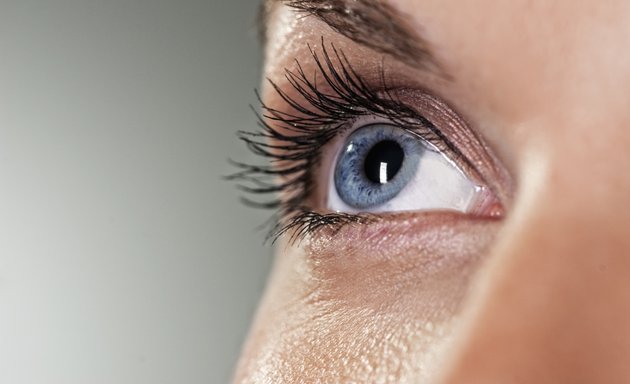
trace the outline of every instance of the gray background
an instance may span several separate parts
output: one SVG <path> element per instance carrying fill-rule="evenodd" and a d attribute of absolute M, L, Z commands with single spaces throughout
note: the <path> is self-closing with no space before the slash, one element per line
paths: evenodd
<path fill-rule="evenodd" d="M 255 26 L 256 0 L 0 0 L 0 383 L 88 384 L 109 383 L 227 383 L 270 265 L 270 249 L 262 246 L 263 234 L 255 230 L 268 214 L 240 206 L 233 186 L 220 178 L 231 171 L 225 159 L 249 157 L 234 137 L 236 129 L 252 129 L 256 121 L 247 106 L 255 100 L 252 90 L 258 83 L 260 61 Z"/>

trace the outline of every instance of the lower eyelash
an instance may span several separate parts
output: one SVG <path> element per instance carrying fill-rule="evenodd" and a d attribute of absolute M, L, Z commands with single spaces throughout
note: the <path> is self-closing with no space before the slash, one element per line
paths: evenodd
<path fill-rule="evenodd" d="M 327 49 L 322 37 L 322 57 L 309 47 L 317 69 L 316 77 L 312 82 L 296 59 L 296 71 L 285 69 L 285 77 L 290 87 L 306 102 L 298 102 L 274 82 L 268 81 L 291 113 L 272 108 L 265 104 L 257 92 L 262 112 L 257 114 L 260 132 L 239 132 L 238 136 L 253 153 L 268 159 L 269 165 L 257 165 L 232 162 L 240 171 L 226 178 L 236 181 L 239 189 L 250 195 L 274 195 L 269 200 L 259 200 L 243 197 L 242 201 L 248 206 L 277 210 L 270 222 L 272 227 L 266 239 L 274 241 L 281 236 L 291 232 L 291 242 L 298 241 L 317 230 L 327 227 L 337 230 L 350 223 L 365 223 L 374 219 L 374 215 L 337 213 L 320 214 L 305 206 L 306 201 L 313 191 L 313 173 L 320 161 L 321 148 L 335 137 L 354 120 L 363 116 L 379 116 L 405 127 L 437 146 L 458 155 L 458 151 L 433 124 L 385 91 L 376 93 L 353 69 L 345 55 L 332 45 Z M 332 94 L 321 92 L 317 85 L 317 74 L 331 90 Z M 381 72 L 382 89 L 386 90 L 385 77 Z"/>
<path fill-rule="evenodd" d="M 294 214 L 287 224 L 281 225 L 273 232 L 273 242 L 285 234 L 291 234 L 288 243 L 292 244 L 300 241 L 308 235 L 324 228 L 331 228 L 334 234 L 347 225 L 352 224 L 366 224 L 374 222 L 378 220 L 378 216 L 370 214 L 328 213 L 330 214 L 323 214 L 306 210 L 302 212 Z"/>

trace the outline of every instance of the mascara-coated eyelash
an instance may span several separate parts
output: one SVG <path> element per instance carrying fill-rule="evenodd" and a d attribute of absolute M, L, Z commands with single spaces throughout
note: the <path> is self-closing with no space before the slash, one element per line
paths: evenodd
<path fill-rule="evenodd" d="M 268 159 L 269 165 L 254 165 L 234 162 L 241 170 L 228 178 L 239 181 L 239 188 L 249 194 L 274 196 L 266 200 L 243 197 L 243 202 L 250 206 L 278 210 L 272 219 L 272 229 L 268 237 L 275 239 L 290 230 L 294 230 L 292 239 L 297 240 L 317 229 L 325 226 L 338 228 L 346 224 L 379 219 L 377 215 L 317 212 L 306 203 L 314 191 L 314 173 L 320 163 L 323 147 L 357 119 L 365 116 L 378 117 L 422 137 L 426 141 L 449 155 L 452 159 L 467 162 L 470 168 L 474 167 L 448 137 L 427 118 L 395 96 L 387 86 L 384 70 L 381 69 L 378 87 L 371 86 L 354 70 L 346 56 L 332 45 L 328 49 L 322 40 L 321 56 L 309 47 L 316 69 L 315 74 L 310 78 L 296 59 L 296 70 L 285 69 L 285 78 L 289 86 L 287 91 L 269 80 L 270 85 L 286 107 L 281 110 L 265 104 L 258 95 L 262 110 L 258 115 L 260 132 L 239 132 L 240 139 L 244 141 L 252 152 Z"/>

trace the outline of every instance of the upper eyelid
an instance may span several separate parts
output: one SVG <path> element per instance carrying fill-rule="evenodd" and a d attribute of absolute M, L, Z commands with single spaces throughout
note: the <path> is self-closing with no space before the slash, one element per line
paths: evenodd
<path fill-rule="evenodd" d="M 315 51 L 309 49 L 317 67 L 317 74 L 321 75 L 323 81 L 309 80 L 300 63 L 296 59 L 296 70 L 285 69 L 285 77 L 289 89 L 297 92 L 301 98 L 305 99 L 305 103 L 300 102 L 281 86 L 270 80 L 269 82 L 284 104 L 283 108 L 273 108 L 262 102 L 263 117 L 280 122 L 309 125 L 313 123 L 324 130 L 328 123 L 333 123 L 368 114 L 372 114 L 387 118 L 402 125 L 407 125 L 412 121 L 419 121 L 423 126 L 428 127 L 440 142 L 435 144 L 449 144 L 448 138 L 429 120 L 411 106 L 395 97 L 396 90 L 388 87 L 384 71 L 381 67 L 380 82 L 376 85 L 366 83 L 360 75 L 356 72 L 343 52 L 338 51 L 333 44 L 330 45 L 332 53 L 327 49 L 322 37 L 322 45 L 323 61 Z M 328 86 L 331 92 L 319 90 L 321 85 Z M 444 149 L 457 152 L 456 146 L 450 146 Z"/>
<path fill-rule="evenodd" d="M 378 83 L 366 83 L 363 78 L 351 65 L 348 58 L 331 43 L 329 50 L 322 37 L 322 58 L 309 46 L 310 53 L 313 57 L 318 74 L 322 77 L 319 81 L 309 79 L 300 63 L 296 59 L 296 70 L 285 69 L 286 85 L 280 86 L 269 79 L 269 82 L 283 101 L 284 107 L 270 108 L 263 103 L 263 111 L 271 114 L 264 117 L 287 122 L 286 116 L 292 117 L 291 124 L 306 126 L 312 125 L 325 132 L 330 139 L 352 118 L 371 114 L 387 118 L 392 122 L 421 135 L 422 139 L 429 142 L 458 162 L 463 162 L 465 168 L 479 176 L 476 167 L 435 123 L 428 119 L 413 106 L 402 101 L 395 95 L 400 88 L 390 88 L 387 83 L 384 66 L 380 68 Z M 324 110 L 321 100 L 333 99 L 334 110 Z M 289 92 L 296 91 L 307 101 L 303 104 L 299 103 Z M 295 112 L 302 112 L 303 116 L 296 116 L 286 111 L 287 107 Z M 321 85 L 331 87 L 327 92 L 319 89 Z M 344 115 L 335 114 L 341 106 L 344 110 Z M 359 109 L 356 104 L 357 99 L 363 100 Z M 339 103 L 338 97 L 345 98 L 345 104 Z M 310 106 L 316 110 L 306 109 Z"/>

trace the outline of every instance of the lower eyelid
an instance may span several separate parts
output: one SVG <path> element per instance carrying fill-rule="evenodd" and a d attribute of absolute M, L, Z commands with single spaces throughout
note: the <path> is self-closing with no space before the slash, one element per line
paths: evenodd
<path fill-rule="evenodd" d="M 458 276 L 463 270 L 474 269 L 483 258 L 494 241 L 500 225 L 499 221 L 491 219 L 484 219 L 446 212 L 426 212 L 417 214 L 404 213 L 393 215 L 386 215 L 372 222 L 361 224 L 348 224 L 340 229 L 324 228 L 315 236 L 309 237 L 301 246 L 316 276 L 333 284 L 352 275 L 359 285 L 373 284 L 378 281 L 366 276 L 372 274 L 371 266 L 376 267 L 383 286 L 400 287 L 403 280 L 410 288 L 434 278 L 443 278 L 445 274 Z"/>

